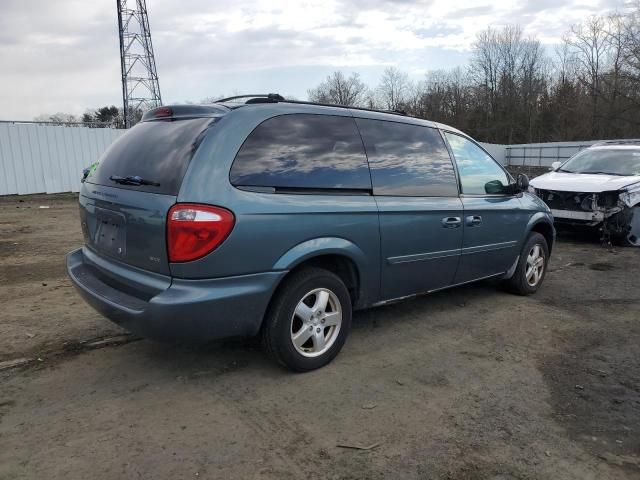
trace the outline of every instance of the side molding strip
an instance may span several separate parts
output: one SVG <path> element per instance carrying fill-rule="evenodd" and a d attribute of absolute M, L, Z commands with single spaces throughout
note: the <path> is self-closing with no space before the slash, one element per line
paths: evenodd
<path fill-rule="evenodd" d="M 508 241 L 499 243 L 476 246 L 459 249 L 433 252 L 415 254 L 409 255 L 390 257 L 386 259 L 388 263 L 392 265 L 397 264 L 445 258 L 460 255 L 466 255 L 510 248 L 517 246 L 518 241 Z"/>
<path fill-rule="evenodd" d="M 499 243 L 476 246 L 472 247 L 467 247 L 462 249 L 462 254 L 465 255 L 485 252 L 510 248 L 517 246 L 518 241 L 508 241 Z"/>
<path fill-rule="evenodd" d="M 433 252 L 416 254 L 402 256 L 390 257 L 386 259 L 389 264 L 396 264 L 420 261 L 437 259 L 449 257 L 456 256 L 460 255 L 461 249 L 456 249 L 454 250 L 450 250 Z"/>

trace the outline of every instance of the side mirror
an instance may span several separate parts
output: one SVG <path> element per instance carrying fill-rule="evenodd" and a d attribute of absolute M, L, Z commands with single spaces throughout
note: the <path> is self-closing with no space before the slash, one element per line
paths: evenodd
<path fill-rule="evenodd" d="M 558 161 L 551 163 L 551 169 L 552 171 L 556 171 L 562 164 L 562 162 Z"/>
<path fill-rule="evenodd" d="M 521 173 L 517 175 L 516 182 L 516 188 L 518 192 L 524 192 L 528 191 L 529 183 L 529 179 L 527 175 Z"/>
<path fill-rule="evenodd" d="M 506 188 L 500 180 L 494 180 L 487 182 L 485 185 L 485 192 L 488 194 L 493 194 L 497 195 L 500 194 L 504 194 L 506 190 Z"/>

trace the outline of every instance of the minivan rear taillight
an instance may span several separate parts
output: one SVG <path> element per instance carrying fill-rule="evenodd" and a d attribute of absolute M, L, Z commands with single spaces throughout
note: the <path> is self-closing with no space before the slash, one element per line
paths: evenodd
<path fill-rule="evenodd" d="M 175 204 L 169 211 L 167 225 L 167 239 L 169 262 L 182 262 L 191 261 L 202 257 L 214 250 L 227 238 L 233 228 L 235 221 L 233 213 L 224 208 L 206 205 L 186 204 Z"/>

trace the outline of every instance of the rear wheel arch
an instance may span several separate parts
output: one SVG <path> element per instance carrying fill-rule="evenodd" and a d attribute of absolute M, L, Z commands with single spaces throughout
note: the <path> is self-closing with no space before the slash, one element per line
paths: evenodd
<path fill-rule="evenodd" d="M 364 301 L 371 296 L 367 289 L 375 288 L 374 279 L 366 275 L 371 273 L 369 266 L 370 260 L 368 260 L 366 254 L 355 244 L 348 240 L 337 237 L 325 237 L 308 240 L 296 245 L 283 254 L 274 265 L 273 270 L 288 270 L 288 274 L 279 282 L 281 283 L 294 272 L 306 266 L 322 268 L 336 274 L 345 284 L 349 290 L 354 305 L 360 301 Z"/>
<path fill-rule="evenodd" d="M 276 290 L 289 278 L 298 272 L 305 269 L 314 267 L 326 270 L 335 274 L 341 279 L 347 288 L 351 297 L 352 305 L 355 305 L 362 295 L 361 288 L 361 274 L 357 264 L 351 257 L 345 254 L 324 252 L 305 258 L 292 265 L 289 272 L 280 281 Z"/>
<path fill-rule="evenodd" d="M 316 256 L 306 260 L 295 268 L 298 269 L 313 266 L 327 270 L 337 275 L 341 279 L 348 289 L 352 301 L 352 305 L 356 304 L 361 295 L 360 289 L 361 285 L 360 278 L 360 272 L 356 263 L 349 257 L 345 255 L 335 254 L 325 254 Z"/>

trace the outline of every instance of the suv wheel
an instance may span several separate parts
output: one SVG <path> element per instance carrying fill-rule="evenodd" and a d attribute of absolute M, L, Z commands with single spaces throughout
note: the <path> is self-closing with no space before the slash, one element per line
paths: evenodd
<path fill-rule="evenodd" d="M 549 256 L 548 246 L 544 236 L 536 232 L 532 232 L 527 239 L 521 252 L 516 270 L 511 278 L 507 280 L 507 288 L 514 293 L 521 295 L 528 295 L 536 292 L 542 283 L 546 273 Z"/>
<path fill-rule="evenodd" d="M 637 235 L 640 235 L 640 205 L 636 205 L 631 211 L 631 218 L 629 222 L 629 231 L 627 232 L 619 238 L 619 241 L 622 246 L 629 247 L 640 247 L 640 237 Z"/>
<path fill-rule="evenodd" d="M 340 278 L 331 272 L 318 268 L 308 268 L 292 274 L 278 291 L 268 312 L 262 332 L 264 347 L 268 354 L 281 364 L 295 371 L 307 371 L 319 368 L 330 362 L 339 352 L 344 344 L 350 328 L 352 312 L 349 292 Z"/>

